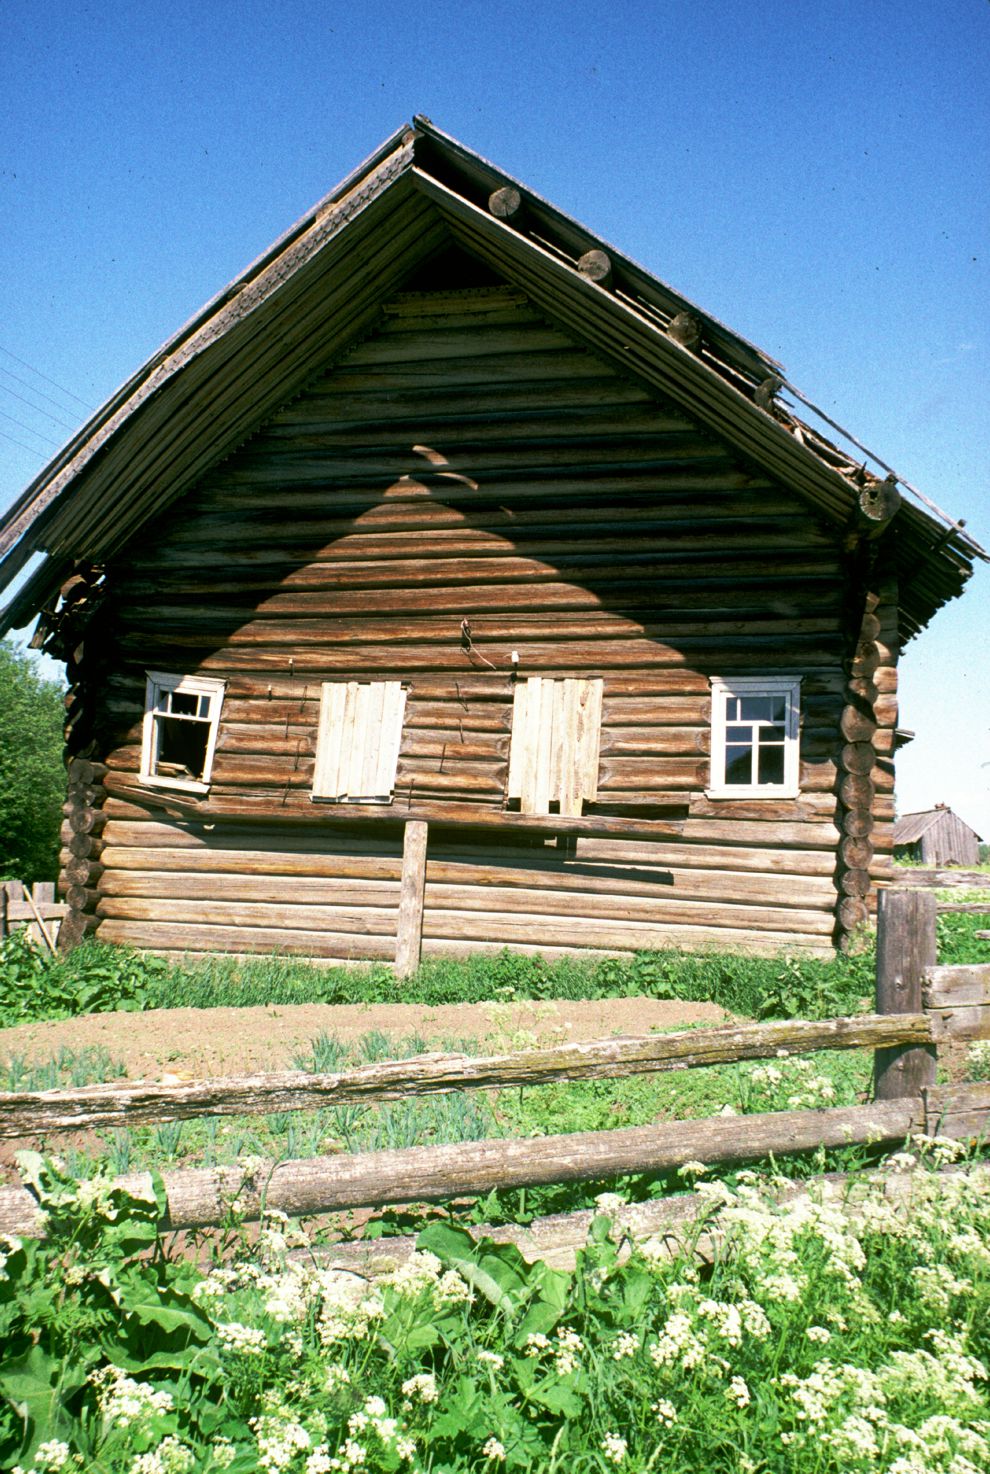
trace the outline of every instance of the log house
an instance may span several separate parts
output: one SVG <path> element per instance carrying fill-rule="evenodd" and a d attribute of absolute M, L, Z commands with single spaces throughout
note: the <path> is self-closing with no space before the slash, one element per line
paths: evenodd
<path fill-rule="evenodd" d="M 782 367 L 422 117 L 393 137 L 187 325 L 106 404 L 34 482 L 0 525 L 0 584 L 45 555 L 3 613 L 5 629 L 39 616 L 34 639 L 68 666 L 62 947 L 89 935 L 170 954 L 286 952 L 329 961 L 393 960 L 402 976 L 426 953 L 512 948 L 555 953 L 673 947 L 828 953 L 867 919 L 891 861 L 898 649 L 962 588 L 981 550 L 951 518 L 916 505 L 784 408 Z"/>

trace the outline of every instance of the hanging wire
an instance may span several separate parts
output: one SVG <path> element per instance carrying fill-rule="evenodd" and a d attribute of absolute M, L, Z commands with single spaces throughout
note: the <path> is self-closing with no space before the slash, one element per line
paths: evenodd
<path fill-rule="evenodd" d="M 35 456 L 45 454 L 36 448 L 28 447 L 14 437 L 0 429 L 0 436 L 11 443 Z"/>
<path fill-rule="evenodd" d="M 75 400 L 86 409 L 94 411 L 95 407 L 58 383 L 4 346 L 0 344 L 0 351 L 6 354 L 31 372 L 55 387 L 70 398 Z"/>
<path fill-rule="evenodd" d="M 57 448 L 60 442 L 36 430 L 30 425 L 5 411 L 0 410 L 0 414 L 25 430 Z"/>
<path fill-rule="evenodd" d="M 5 386 L 1 386 L 5 392 L 31 408 L 34 412 L 42 415 L 63 427 L 73 431 L 78 427 L 72 422 L 67 422 L 45 410 L 41 409 L 23 396 Z"/>
<path fill-rule="evenodd" d="M 981 553 L 985 552 L 965 530 L 965 524 L 954 519 L 916 487 L 901 476 L 887 463 L 820 408 L 789 381 L 785 380 L 786 389 L 824 422 L 890 475 L 901 485 Z"/>

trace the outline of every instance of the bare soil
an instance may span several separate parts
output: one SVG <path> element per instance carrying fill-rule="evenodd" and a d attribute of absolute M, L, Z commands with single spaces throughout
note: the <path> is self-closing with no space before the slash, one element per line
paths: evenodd
<path fill-rule="evenodd" d="M 459 1004 L 430 1007 L 409 1004 L 301 1005 L 203 1009 L 183 1008 L 148 1012 L 90 1015 L 68 1020 L 30 1023 L 0 1031 L 0 1064 L 16 1056 L 40 1064 L 57 1056 L 61 1048 L 103 1047 L 132 1080 L 155 1080 L 170 1074 L 194 1079 L 292 1068 L 297 1056 L 306 1056 L 313 1040 L 325 1033 L 347 1044 L 375 1031 L 397 1039 L 419 1034 L 434 1049 L 473 1039 L 495 1050 L 512 1047 L 513 1036 L 521 1032 L 545 1043 L 642 1034 L 728 1020 L 729 1014 L 713 1004 L 636 998 L 513 1004 Z"/>

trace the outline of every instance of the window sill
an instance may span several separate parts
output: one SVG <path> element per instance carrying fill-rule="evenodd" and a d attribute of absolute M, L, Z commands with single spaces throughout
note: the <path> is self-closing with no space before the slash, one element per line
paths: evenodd
<path fill-rule="evenodd" d="M 153 775 L 141 774 L 139 780 L 142 785 L 174 791 L 201 794 L 207 794 L 210 790 L 210 784 L 204 781 L 175 779 Z"/>
<path fill-rule="evenodd" d="M 376 798 L 368 797 L 354 797 L 348 796 L 337 798 L 315 794 L 310 794 L 310 801 L 315 804 L 323 804 L 336 806 L 345 805 L 353 806 L 358 805 L 373 807 L 380 807 L 393 805 L 394 796 Z"/>
<path fill-rule="evenodd" d="M 757 799 L 773 800 L 786 799 L 796 799 L 801 796 L 799 788 L 786 786 L 738 786 L 729 788 L 711 788 L 704 791 L 705 797 L 710 800 Z"/>

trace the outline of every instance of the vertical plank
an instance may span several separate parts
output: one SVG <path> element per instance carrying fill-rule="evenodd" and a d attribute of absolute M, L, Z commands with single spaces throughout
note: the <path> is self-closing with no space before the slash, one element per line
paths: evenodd
<path fill-rule="evenodd" d="M 578 707 L 574 762 L 578 775 L 577 804 L 575 813 L 579 815 L 583 812 L 583 801 L 594 802 L 597 794 L 603 697 L 603 678 L 595 678 L 582 681 Z"/>
<path fill-rule="evenodd" d="M 361 693 L 364 717 L 355 755 L 355 768 L 359 775 L 356 780 L 356 796 L 360 799 L 370 799 L 378 797 L 377 776 L 382 737 L 384 703 L 387 682 L 372 682 L 361 687 Z"/>
<path fill-rule="evenodd" d="M 379 748 L 372 792 L 376 798 L 390 799 L 393 795 L 406 701 L 406 691 L 400 681 L 382 683 L 383 690 L 382 718 Z"/>
<path fill-rule="evenodd" d="M 936 964 L 936 901 L 933 893 L 921 890 L 891 889 L 880 892 L 878 910 L 876 1013 L 910 1013 L 922 1010 L 922 985 L 925 971 Z M 920 1095 L 921 1091 L 935 1083 L 936 1058 L 934 1046 L 911 1046 L 875 1050 L 874 1095 L 875 1100 L 888 1100 Z"/>
<path fill-rule="evenodd" d="M 338 786 L 340 798 L 348 799 L 352 796 L 360 781 L 360 758 L 355 772 L 355 754 L 359 751 L 358 744 L 363 715 L 361 697 L 361 685 L 357 682 L 347 682 L 346 687 L 346 700 L 341 730 L 341 745 L 340 776 Z"/>
<path fill-rule="evenodd" d="M 340 772 L 341 748 L 348 687 L 342 683 L 324 683 L 322 687 L 314 781 L 314 794 L 319 797 L 338 799 L 341 795 Z"/>
<path fill-rule="evenodd" d="M 403 852 L 396 940 L 395 972 L 398 979 L 405 979 L 412 975 L 418 966 L 421 958 L 428 830 L 428 823 L 420 820 L 408 820 L 404 827 Z"/>
<path fill-rule="evenodd" d="M 507 797 L 511 799 L 521 799 L 525 761 L 525 751 L 529 704 L 531 697 L 531 683 L 528 679 L 517 682 L 513 695 L 513 705 L 509 765 L 507 783 Z"/>
<path fill-rule="evenodd" d="M 539 706 L 539 720 L 535 756 L 535 767 L 531 806 L 523 811 L 538 814 L 548 814 L 551 795 L 550 783 L 554 737 L 555 691 L 558 683 L 551 679 L 544 678 L 541 683 Z"/>
<path fill-rule="evenodd" d="M 0 940 L 2 940 L 7 936 L 8 932 L 7 911 L 8 913 L 8 895 L 6 883 L 0 881 Z"/>
<path fill-rule="evenodd" d="M 551 733 L 547 768 L 548 811 L 553 799 L 560 799 L 563 783 L 571 766 L 570 759 L 571 750 L 567 725 L 567 681 L 554 680 L 551 707 Z"/>
<path fill-rule="evenodd" d="M 575 679 L 565 679 L 562 684 L 559 732 L 556 747 L 557 759 L 552 794 L 559 798 L 559 813 L 564 816 L 579 816 L 582 810 L 580 772 L 578 757 L 579 711 L 583 681 Z"/>

